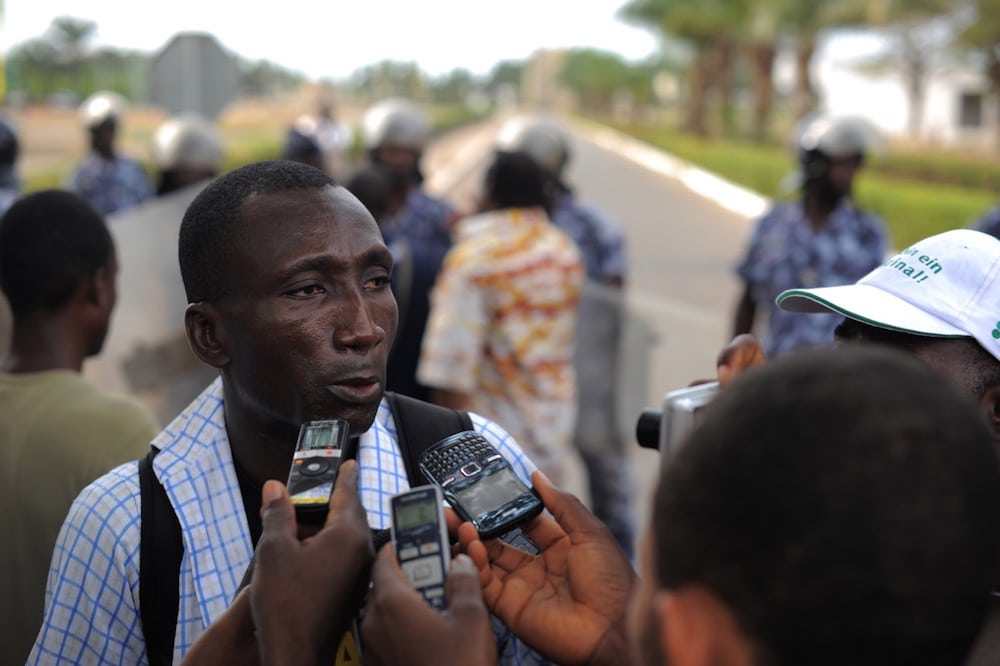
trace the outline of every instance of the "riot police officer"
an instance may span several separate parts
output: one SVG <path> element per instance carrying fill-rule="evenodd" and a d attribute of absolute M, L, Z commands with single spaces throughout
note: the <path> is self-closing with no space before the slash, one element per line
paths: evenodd
<path fill-rule="evenodd" d="M 870 128 L 858 119 L 818 117 L 806 123 L 797 139 L 798 168 L 791 181 L 801 190 L 798 201 L 778 203 L 754 224 L 746 254 L 736 270 L 745 285 L 734 316 L 734 335 L 752 332 L 757 312 L 761 307 L 770 312 L 762 337 L 765 352 L 771 356 L 804 347 L 829 345 L 840 318 L 835 314 L 810 316 L 785 311 L 773 306 L 776 296 L 788 289 L 834 286 L 853 283 L 883 262 L 887 239 L 884 224 L 879 218 L 855 207 L 852 197 L 853 183 L 875 139 Z"/>
<path fill-rule="evenodd" d="M 153 136 L 153 157 L 158 173 L 157 194 L 161 196 L 195 183 L 218 176 L 222 165 L 223 153 L 222 139 L 214 124 L 197 114 L 181 114 L 170 119 L 159 126 Z"/>
<path fill-rule="evenodd" d="M 138 162 L 118 154 L 115 144 L 118 127 L 127 105 L 125 99 L 119 94 L 107 90 L 92 95 L 83 102 L 79 111 L 81 120 L 88 134 L 90 151 L 70 178 L 67 188 L 83 196 L 101 215 L 107 215 L 136 205 L 146 200 L 153 194 L 146 174 Z"/>
<path fill-rule="evenodd" d="M 456 216 L 448 204 L 427 194 L 422 187 L 421 157 L 430 134 L 430 123 L 421 108 L 409 100 L 393 98 L 380 102 L 367 111 L 362 120 L 362 136 L 370 163 L 381 169 L 388 179 L 388 191 L 381 225 L 386 244 L 393 244 L 403 239 L 408 250 L 411 264 L 410 277 L 406 285 L 400 285 L 409 293 L 396 295 L 398 299 L 408 304 L 405 318 L 400 316 L 399 329 L 389 362 L 387 389 L 425 400 L 430 400 L 430 389 L 416 381 L 416 371 L 429 309 L 429 294 L 451 243 L 450 228 Z"/>

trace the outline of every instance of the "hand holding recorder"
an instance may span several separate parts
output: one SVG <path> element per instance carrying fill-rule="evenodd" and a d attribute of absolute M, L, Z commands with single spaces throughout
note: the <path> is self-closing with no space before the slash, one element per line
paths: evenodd
<path fill-rule="evenodd" d="M 532 482 L 554 520 L 542 515 L 521 527 L 541 551 L 538 555 L 530 555 L 499 540 L 481 541 L 473 525 L 466 523 L 459 528 L 460 542 L 478 568 L 486 605 L 520 639 L 547 658 L 558 663 L 620 664 L 627 651 L 625 620 L 629 595 L 636 581 L 636 574 L 608 528 L 582 505 L 574 495 L 556 490 L 542 473 L 534 472 Z"/>
<path fill-rule="evenodd" d="M 316 535 L 304 541 L 297 539 L 295 512 L 287 489 L 278 481 L 268 481 L 263 488 L 263 532 L 257 548 L 250 590 L 252 611 L 263 663 L 319 663 L 319 655 L 332 655 L 340 639 L 347 629 L 367 590 L 373 554 L 366 512 L 358 495 L 358 469 L 355 460 L 344 460 L 340 465 L 325 524 Z"/>

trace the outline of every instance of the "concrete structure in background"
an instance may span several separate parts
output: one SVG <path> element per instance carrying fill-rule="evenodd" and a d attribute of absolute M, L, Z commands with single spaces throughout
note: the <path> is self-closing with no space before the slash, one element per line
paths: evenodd
<path fill-rule="evenodd" d="M 973 67 L 954 64 L 932 69 L 927 76 L 920 128 L 915 136 L 910 136 L 909 122 L 912 112 L 907 94 L 902 70 L 897 66 L 873 69 L 842 62 L 821 67 L 816 78 L 825 111 L 833 115 L 855 115 L 868 119 L 889 137 L 948 147 L 985 148 L 994 146 L 998 107 L 997 100 L 992 96 L 989 82 L 985 76 Z"/>
<path fill-rule="evenodd" d="M 150 96 L 153 103 L 163 107 L 173 114 L 184 112 L 196 112 L 209 119 L 214 119 L 226 105 L 237 98 L 239 93 L 240 77 L 239 67 L 235 57 L 226 51 L 212 35 L 201 33 L 179 33 L 152 59 L 150 70 Z"/>
<path fill-rule="evenodd" d="M 571 108 L 574 101 L 573 95 L 559 80 L 560 74 L 569 54 L 564 50 L 540 50 L 535 52 L 525 64 L 522 72 L 521 91 L 521 103 L 524 107 L 557 110 Z"/>

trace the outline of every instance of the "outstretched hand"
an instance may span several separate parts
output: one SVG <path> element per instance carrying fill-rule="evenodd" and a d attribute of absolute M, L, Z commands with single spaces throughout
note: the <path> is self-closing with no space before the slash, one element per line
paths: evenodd
<path fill-rule="evenodd" d="M 268 481 L 263 488 L 263 532 L 257 548 L 250 590 L 252 611 L 263 663 L 316 663 L 320 655 L 332 655 L 360 605 L 367 589 L 373 554 L 366 514 L 358 493 L 358 471 L 356 461 L 345 460 L 340 467 L 326 522 L 320 531 L 305 541 L 297 539 L 295 513 L 287 489 L 279 481 Z"/>
<path fill-rule="evenodd" d="M 477 566 L 486 604 L 516 636 L 545 657 L 561 664 L 619 664 L 626 653 L 625 621 L 628 598 L 637 578 L 634 571 L 608 528 L 573 495 L 556 490 L 542 473 L 536 471 L 532 477 L 533 484 L 554 520 L 543 514 L 521 528 L 540 549 L 539 555 L 531 555 L 495 539 L 483 544 L 470 522 L 459 527 L 460 542 Z"/>

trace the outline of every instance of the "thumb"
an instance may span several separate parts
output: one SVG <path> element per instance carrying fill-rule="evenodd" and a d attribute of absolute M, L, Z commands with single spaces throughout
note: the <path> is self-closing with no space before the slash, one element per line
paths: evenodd
<path fill-rule="evenodd" d="M 451 563 L 446 584 L 446 593 L 450 615 L 476 621 L 487 614 L 479 580 L 479 573 L 472 560 L 466 554 L 458 554 Z"/>
<path fill-rule="evenodd" d="M 262 537 L 268 536 L 273 537 L 295 537 L 297 528 L 293 506 L 285 486 L 280 481 L 269 480 L 264 483 L 262 491 Z"/>

